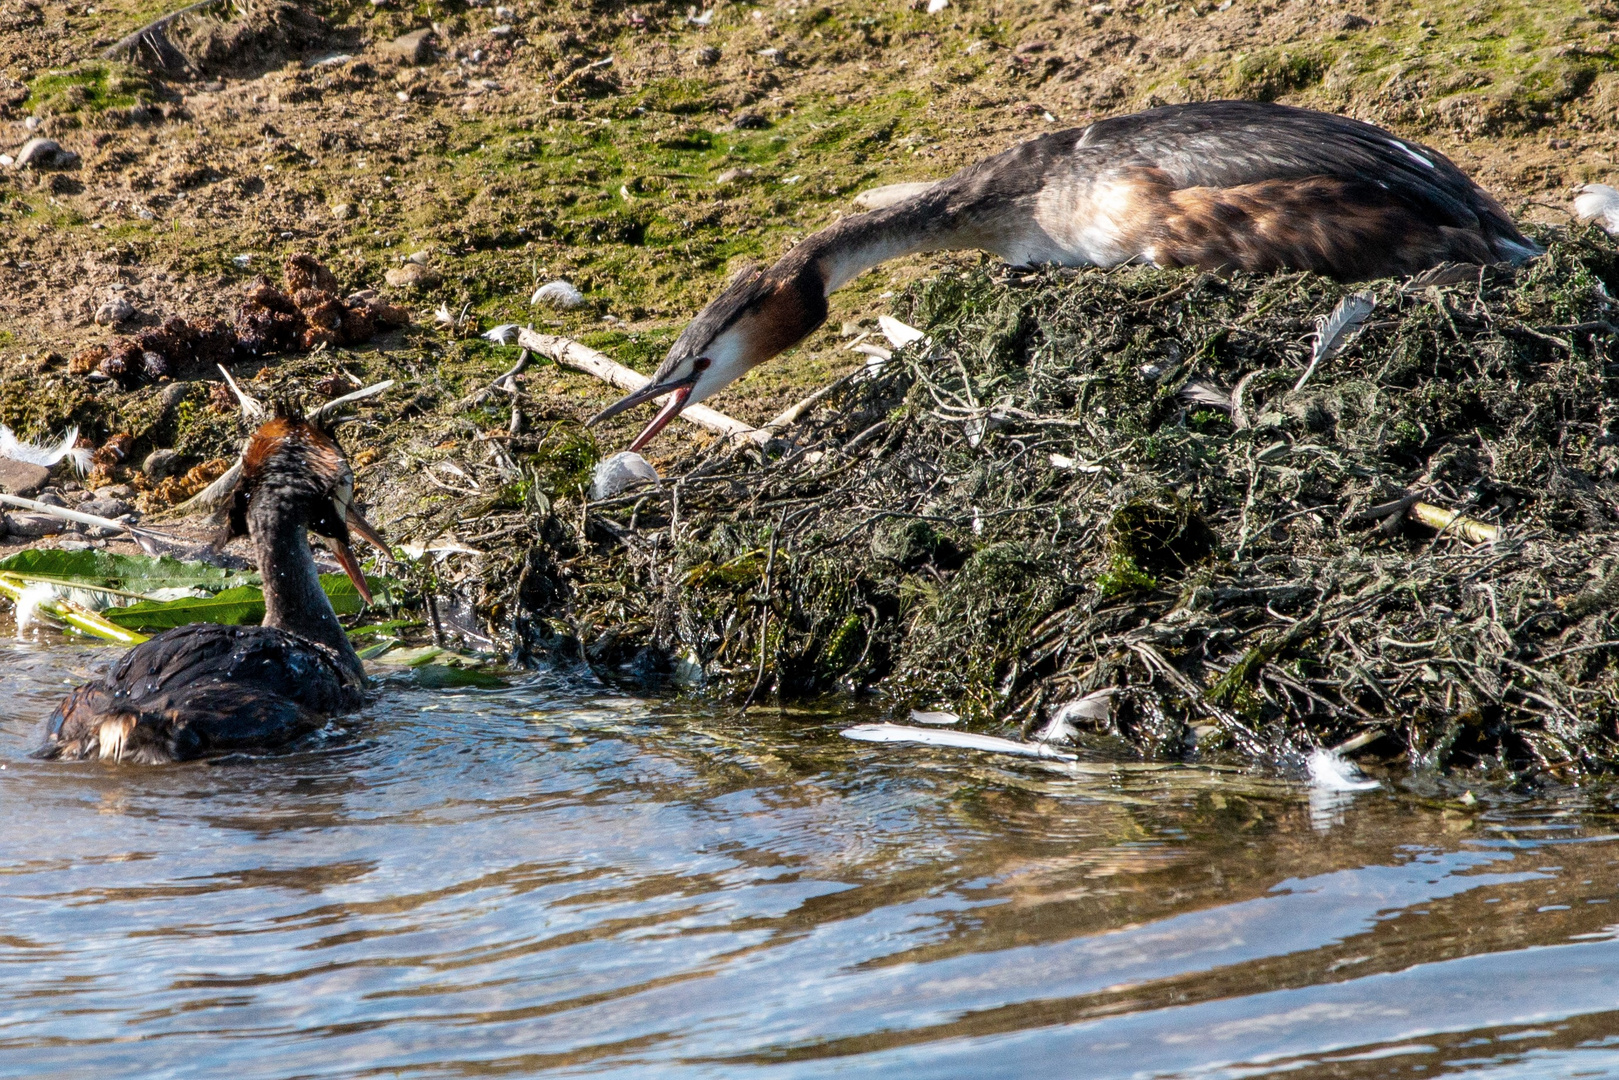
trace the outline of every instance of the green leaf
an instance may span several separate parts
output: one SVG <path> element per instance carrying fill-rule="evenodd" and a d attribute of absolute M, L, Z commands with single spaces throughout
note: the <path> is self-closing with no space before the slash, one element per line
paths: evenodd
<path fill-rule="evenodd" d="M 238 625 L 261 622 L 266 608 L 261 591 L 257 586 L 243 586 L 224 590 L 207 598 L 186 598 L 158 602 L 144 601 L 125 607 L 111 608 L 102 613 L 104 618 L 117 625 L 137 629 L 168 629 L 198 622 Z"/>
<path fill-rule="evenodd" d="M 495 688 L 507 685 L 506 680 L 497 675 L 477 669 L 443 664 L 429 663 L 414 667 L 413 672 L 416 683 L 425 689 L 441 689 L 462 687 Z"/>
<path fill-rule="evenodd" d="M 223 589 L 257 584 L 260 579 L 256 573 L 219 568 L 200 563 L 183 562 L 178 559 L 116 554 L 94 549 L 71 551 L 55 549 L 28 549 L 0 560 L 0 570 L 31 577 L 47 578 L 67 582 L 82 582 L 138 592 L 149 592 L 166 588 L 198 588 L 213 592 Z"/>
<path fill-rule="evenodd" d="M 197 622 L 207 622 L 235 625 L 258 623 L 264 618 L 265 606 L 261 590 L 256 586 L 243 586 L 224 590 L 210 597 L 184 598 L 168 601 L 143 601 L 128 606 L 111 608 L 102 613 L 107 620 L 119 626 L 141 629 L 167 629 Z M 357 589 L 344 574 L 320 575 L 321 585 L 339 615 L 362 611 L 363 603 Z M 375 594 L 387 587 L 386 579 L 367 579 Z"/>

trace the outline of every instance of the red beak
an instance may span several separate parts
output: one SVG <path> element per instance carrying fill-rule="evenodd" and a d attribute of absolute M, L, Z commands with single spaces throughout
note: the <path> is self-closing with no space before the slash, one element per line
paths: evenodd
<path fill-rule="evenodd" d="M 367 605 L 374 602 L 359 562 L 348 545 L 338 540 L 328 540 L 333 553 Z M 350 506 L 346 512 L 346 522 L 349 528 L 385 553 L 390 551 L 385 539 L 363 517 L 357 510 Z"/>
<path fill-rule="evenodd" d="M 629 452 L 637 452 L 643 447 L 676 416 L 680 413 L 692 391 L 692 384 L 688 383 L 672 392 L 663 407 L 629 446 Z"/>

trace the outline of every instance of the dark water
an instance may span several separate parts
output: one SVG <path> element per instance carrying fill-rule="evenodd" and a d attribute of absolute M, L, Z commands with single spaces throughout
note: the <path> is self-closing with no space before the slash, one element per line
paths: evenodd
<path fill-rule="evenodd" d="M 1619 827 L 1594 795 L 1551 801 L 1493 793 L 1469 808 L 1429 780 L 1333 798 L 1278 776 L 1093 763 L 1072 771 L 955 751 L 849 743 L 829 715 L 756 713 L 749 723 L 539 680 L 501 691 L 430 691 L 396 683 L 344 733 L 288 756 L 163 768 L 35 763 L 24 757 L 54 696 L 109 653 L 76 645 L 0 644 L 0 1075 L 67 1077 L 428 1077 L 606 1073 L 650 1077 L 1340 1077 L 1407 1076 L 1558 1077 L 1619 1075 Z"/>

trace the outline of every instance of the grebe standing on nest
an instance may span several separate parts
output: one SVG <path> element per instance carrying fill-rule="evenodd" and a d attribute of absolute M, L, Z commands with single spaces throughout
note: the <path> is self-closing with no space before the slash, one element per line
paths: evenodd
<path fill-rule="evenodd" d="M 229 536 L 249 535 L 255 545 L 266 607 L 262 626 L 235 626 L 201 623 L 170 630 L 133 648 L 101 680 L 85 684 L 64 699 L 47 721 L 46 744 L 37 755 L 46 758 L 126 760 L 148 763 L 189 759 L 210 751 L 277 746 L 313 729 L 327 718 L 359 707 L 365 682 L 361 663 L 321 586 L 307 536 L 310 529 L 323 537 L 366 602 L 371 593 L 349 545 L 350 528 L 386 552 L 386 543 L 352 506 L 353 476 L 336 443 L 314 425 L 278 410 L 278 416 L 257 429 L 244 455 L 242 476 L 230 512 Z"/>
<path fill-rule="evenodd" d="M 1522 235 L 1499 204 L 1440 153 L 1364 122 L 1269 102 L 1221 101 L 1162 107 L 1036 138 L 932 185 L 898 185 L 872 194 L 903 193 L 892 205 L 846 218 L 806 238 L 773 266 L 744 272 L 686 327 L 649 383 L 592 418 L 591 424 L 668 393 L 672 397 L 629 447 L 637 451 L 686 406 L 701 401 L 766 360 L 799 342 L 825 321 L 829 294 L 872 266 L 899 256 L 937 250 L 984 249 L 1015 265 L 1112 266 L 1133 262 L 1211 270 L 1310 270 L 1346 281 L 1414 273 L 1444 262 L 1523 262 L 1541 250 Z"/>

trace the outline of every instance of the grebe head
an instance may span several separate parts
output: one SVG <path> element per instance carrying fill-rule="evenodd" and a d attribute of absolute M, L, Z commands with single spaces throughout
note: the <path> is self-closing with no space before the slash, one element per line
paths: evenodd
<path fill-rule="evenodd" d="M 818 272 L 783 273 L 780 263 L 769 271 L 755 266 L 744 271 L 686 327 L 646 386 L 629 394 L 590 419 L 590 426 L 666 394 L 671 397 L 629 446 L 630 451 L 638 451 L 687 406 L 702 401 L 768 359 L 797 343 L 825 319 L 826 302 Z"/>
<path fill-rule="evenodd" d="M 276 529 L 303 525 L 326 539 L 327 544 L 367 604 L 373 599 L 350 543 L 354 532 L 385 552 L 389 550 L 386 542 L 352 504 L 354 485 L 352 470 L 331 435 L 278 404 L 276 416 L 255 431 L 244 454 L 242 479 L 237 488 L 230 512 L 230 536 L 248 535 L 251 522 L 254 529 Z"/>

